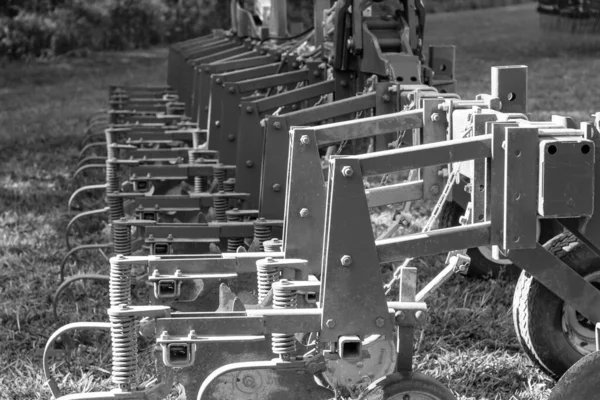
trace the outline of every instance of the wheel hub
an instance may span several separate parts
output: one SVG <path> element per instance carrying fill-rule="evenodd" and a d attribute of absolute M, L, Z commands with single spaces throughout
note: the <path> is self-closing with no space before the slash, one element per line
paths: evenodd
<path fill-rule="evenodd" d="M 571 346 L 582 355 L 586 355 L 596 350 L 595 339 L 595 325 L 573 308 L 565 304 L 562 311 L 562 325 L 563 333 Z M 600 271 L 584 276 L 585 279 L 600 290 Z"/>

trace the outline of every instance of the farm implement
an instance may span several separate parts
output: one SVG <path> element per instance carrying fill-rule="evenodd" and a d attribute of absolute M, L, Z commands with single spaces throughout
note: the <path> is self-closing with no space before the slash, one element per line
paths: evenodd
<path fill-rule="evenodd" d="M 599 188 L 595 148 L 600 138 L 600 118 L 577 125 L 570 117 L 555 116 L 549 121 L 531 121 L 527 111 L 527 66 L 492 67 L 490 92 L 467 100 L 454 93 L 454 47 L 432 46 L 427 57 L 422 54 L 424 10 L 420 1 L 368 2 L 349 0 L 334 3 L 315 1 L 315 30 L 291 39 L 283 28 L 274 36 L 251 12 L 232 1 L 232 29 L 171 47 L 168 88 L 111 88 L 109 116 L 91 119 L 77 176 L 96 170 L 105 171 L 106 181 L 78 189 L 70 203 L 85 206 L 99 201 L 77 200 L 91 191 L 105 191 L 106 208 L 81 213 L 69 225 L 69 229 L 91 214 L 109 216 L 111 243 L 85 244 L 72 248 L 67 258 L 83 250 L 100 248 L 111 252 L 109 281 L 109 322 L 82 322 L 65 325 L 49 337 L 43 359 L 44 373 L 56 399 L 165 399 L 177 383 L 187 399 L 455 399 L 454 394 L 442 383 L 413 369 L 414 330 L 428 323 L 427 297 L 454 274 L 496 275 L 507 266 L 522 270 L 514 297 L 515 331 L 525 352 L 546 374 L 560 379 L 552 398 L 587 399 L 598 393 L 578 383 L 598 368 L 595 324 L 600 321 L 600 293 L 596 285 L 600 253 Z M 113 391 L 62 395 L 52 375 L 48 352 L 60 336 L 77 329 L 111 330 Z M 417 287 L 417 269 L 411 259 L 448 252 L 443 269 L 421 288 Z M 421 233 L 407 233 L 410 203 L 423 200 L 435 203 Z M 388 229 L 376 238 L 371 220 L 375 208 L 392 205 L 396 210 Z M 140 379 L 140 342 L 150 342 L 156 363 L 152 380 Z M 135 304 L 131 285 L 141 281 L 152 289 L 143 304 Z M 54 300 L 74 281 L 99 277 L 77 274 L 61 283 Z M 283 21 L 282 12 L 272 2 L 271 21 Z M 391 280 L 383 282 L 382 266 L 394 266 Z M 106 148 L 106 155 L 86 152 Z"/>
<path fill-rule="evenodd" d="M 550 31 L 561 31 L 580 34 L 597 34 L 600 30 L 600 1 L 596 0 L 538 0 L 538 12 L 540 15 L 540 23 L 542 29 Z"/>

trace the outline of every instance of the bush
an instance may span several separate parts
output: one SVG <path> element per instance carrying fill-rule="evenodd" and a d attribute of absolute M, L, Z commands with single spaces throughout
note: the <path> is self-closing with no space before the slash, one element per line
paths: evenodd
<path fill-rule="evenodd" d="M 13 59 L 45 56 L 49 52 L 53 34 L 56 29 L 56 22 L 51 18 L 30 12 L 22 11 L 13 18 L 2 17 L 0 20 L 1 31 L 0 29 L 0 57 L 4 56 Z"/>

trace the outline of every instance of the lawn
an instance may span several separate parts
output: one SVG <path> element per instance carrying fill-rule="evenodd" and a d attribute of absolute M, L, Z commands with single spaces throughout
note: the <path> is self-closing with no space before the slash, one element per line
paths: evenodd
<path fill-rule="evenodd" d="M 72 294 L 78 305 L 61 303 L 58 322 L 52 316 L 51 295 L 58 283 L 58 264 L 65 253 L 64 230 L 69 217 L 65 206 L 73 187 L 69 177 L 76 165 L 79 142 L 87 117 L 106 104 L 107 86 L 116 83 L 139 84 L 162 84 L 166 75 L 166 51 L 100 54 L 77 60 L 65 59 L 43 64 L 0 66 L 0 234 L 0 356 L 0 399 L 47 399 L 50 395 L 41 370 L 41 350 L 54 330 L 67 322 L 105 319 L 106 291 L 101 285 L 82 286 Z M 529 66 L 529 110 L 535 118 L 547 118 L 552 114 L 571 115 L 578 121 L 587 120 L 593 111 L 600 66 L 600 39 L 540 32 L 533 4 L 497 9 L 431 15 L 426 30 L 428 44 L 457 44 L 457 65 L 458 91 L 464 99 L 489 91 L 490 66 L 523 64 Z M 459 399 L 544 399 L 553 385 L 552 381 L 539 373 L 520 350 L 512 328 L 511 305 L 514 283 L 500 280 L 482 282 L 455 277 L 427 300 L 431 310 L 430 323 L 417 337 L 416 369 L 436 377 L 453 390 Z M 108 387 L 107 336 L 78 333 L 80 360 L 59 357 L 55 372 L 65 393 Z M 442 257 L 429 257 L 415 261 L 422 281 L 441 268 Z M 81 259 L 79 271 L 106 270 L 107 266 L 96 253 Z M 413 229 L 418 229 L 428 211 L 418 204 L 413 209 L 417 218 Z"/>

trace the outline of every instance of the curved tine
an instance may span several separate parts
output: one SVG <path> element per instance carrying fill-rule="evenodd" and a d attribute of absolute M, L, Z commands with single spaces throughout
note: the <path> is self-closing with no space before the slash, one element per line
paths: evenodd
<path fill-rule="evenodd" d="M 70 277 L 62 282 L 62 283 L 57 289 L 54 294 L 52 299 L 53 307 L 53 313 L 55 320 L 58 320 L 57 309 L 57 305 L 58 299 L 60 295 L 70 284 L 79 280 L 87 280 L 106 281 L 110 281 L 110 277 L 108 275 L 92 274 L 81 274 Z"/>
<path fill-rule="evenodd" d="M 60 283 L 64 282 L 64 270 L 67 262 L 72 255 L 80 251 L 88 250 L 107 249 L 111 249 L 114 247 L 113 243 L 105 243 L 101 244 L 93 244 L 83 245 L 76 247 L 72 249 L 66 254 L 61 262 L 59 273 L 60 277 Z"/>
<path fill-rule="evenodd" d="M 76 170 L 72 178 L 73 180 L 77 178 L 78 175 L 87 170 L 94 169 L 101 169 L 106 168 L 106 164 L 88 164 L 83 166 Z"/>
<path fill-rule="evenodd" d="M 105 141 L 101 141 L 103 142 L 96 142 L 90 143 L 86 145 L 80 150 L 79 155 L 78 154 L 79 159 L 82 159 L 87 151 L 92 148 L 95 147 L 97 147 L 106 148 L 107 144 Z"/>
<path fill-rule="evenodd" d="M 51 375 L 48 360 L 49 351 L 55 340 L 62 334 L 68 331 L 78 329 L 111 329 L 111 322 L 78 322 L 65 325 L 60 328 L 51 335 L 47 342 L 44 350 L 42 364 L 45 377 L 48 384 L 55 399 L 60 399 L 60 390 L 57 383 Z"/>
<path fill-rule="evenodd" d="M 101 209 L 99 209 L 86 211 L 78 214 L 71 219 L 67 225 L 66 230 L 66 242 L 68 250 L 72 249 L 69 238 L 69 232 L 72 226 L 80 219 L 94 215 L 98 215 L 106 213 L 108 218 L 109 207 L 105 207 Z"/>
<path fill-rule="evenodd" d="M 75 169 L 79 169 L 80 167 L 89 163 L 95 163 L 93 162 L 100 163 L 105 162 L 107 157 L 103 156 L 93 155 L 94 156 L 89 156 L 84 158 L 79 161 Z"/>
<path fill-rule="evenodd" d="M 81 193 L 82 193 L 86 191 L 102 189 L 106 190 L 106 184 L 97 184 L 95 185 L 89 185 L 78 188 L 75 192 L 73 192 L 68 202 L 68 210 L 70 211 L 72 210 L 72 206 L 76 197 Z"/>
<path fill-rule="evenodd" d="M 91 143 L 94 143 L 98 142 L 106 140 L 105 139 L 105 130 L 104 130 L 96 132 L 88 133 L 82 138 L 80 145 L 80 149 Z"/>

